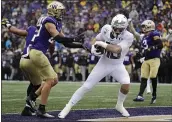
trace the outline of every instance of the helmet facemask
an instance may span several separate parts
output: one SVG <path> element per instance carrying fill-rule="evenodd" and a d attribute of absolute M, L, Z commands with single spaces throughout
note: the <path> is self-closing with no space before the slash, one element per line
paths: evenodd
<path fill-rule="evenodd" d="M 59 10 L 55 10 L 58 12 L 54 13 L 55 15 L 53 16 L 57 19 L 58 19 L 62 20 L 64 15 L 65 15 L 65 9 L 57 9 Z"/>
<path fill-rule="evenodd" d="M 121 34 L 121 32 L 122 34 L 125 29 L 126 28 L 120 28 L 112 27 L 112 34 L 115 36 L 117 36 Z"/>

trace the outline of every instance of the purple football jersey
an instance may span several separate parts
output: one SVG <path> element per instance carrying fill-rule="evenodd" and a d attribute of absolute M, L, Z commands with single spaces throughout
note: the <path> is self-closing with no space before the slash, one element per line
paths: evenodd
<path fill-rule="evenodd" d="M 25 46 L 23 52 L 22 57 L 27 57 L 29 54 L 30 47 L 32 43 L 31 41 L 33 37 L 36 33 L 37 29 L 35 26 L 29 26 L 27 30 L 28 33 L 26 37 L 26 41 Z"/>
<path fill-rule="evenodd" d="M 54 17 L 46 16 L 42 16 L 44 17 L 40 17 L 37 23 L 38 32 L 34 36 L 32 39 L 33 44 L 32 47 L 34 49 L 39 50 L 43 52 L 45 54 L 49 47 L 49 46 L 52 42 L 52 37 L 48 31 L 46 30 L 45 25 L 47 22 L 55 24 L 57 30 L 60 32 L 62 28 L 62 24 L 61 21 L 57 21 Z"/>
<path fill-rule="evenodd" d="M 142 40 L 142 45 L 141 45 L 143 49 L 146 49 L 151 47 L 155 45 L 156 45 L 155 42 L 157 40 L 154 40 L 155 35 L 156 36 L 160 37 L 160 33 L 155 30 L 156 31 L 152 31 L 148 36 L 144 36 Z M 145 52 L 145 60 L 155 58 L 159 58 L 160 56 L 161 49 L 160 51 L 160 49 L 156 49 L 148 52 Z"/>

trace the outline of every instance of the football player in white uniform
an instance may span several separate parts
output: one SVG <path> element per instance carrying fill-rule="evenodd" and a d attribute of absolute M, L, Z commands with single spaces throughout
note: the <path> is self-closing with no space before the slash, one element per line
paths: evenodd
<path fill-rule="evenodd" d="M 92 53 L 97 54 L 97 55 L 102 53 L 100 53 L 95 52 L 97 51 L 97 47 L 100 47 L 104 49 L 104 52 L 101 57 L 99 61 L 94 68 L 83 85 L 75 92 L 68 103 L 63 110 L 59 113 L 58 117 L 61 118 L 65 118 L 66 116 L 74 105 L 80 100 L 81 100 L 85 93 L 86 93 L 92 89 L 101 79 L 108 75 L 110 75 L 118 81 L 121 85 L 121 87 L 119 91 L 117 103 L 115 108 L 118 111 L 125 117 L 129 117 L 130 115 L 126 109 L 124 108 L 123 104 L 126 98 L 129 91 L 130 81 L 130 77 L 123 64 L 124 58 L 127 53 L 129 50 L 129 48 L 132 44 L 134 36 L 129 32 L 126 29 L 128 25 L 128 21 L 126 17 L 121 14 L 117 14 L 112 20 L 111 25 L 107 24 L 102 27 L 101 31 L 96 37 L 96 41 L 94 45 L 92 45 Z"/>

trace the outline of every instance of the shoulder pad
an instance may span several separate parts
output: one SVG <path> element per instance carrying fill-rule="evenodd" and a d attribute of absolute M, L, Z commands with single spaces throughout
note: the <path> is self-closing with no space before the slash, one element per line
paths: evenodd
<path fill-rule="evenodd" d="M 103 26 L 101 30 L 101 33 L 106 34 L 107 32 L 112 30 L 112 29 L 111 25 L 106 24 L 106 25 Z"/>
<path fill-rule="evenodd" d="M 57 23 L 57 20 L 55 18 L 51 17 L 46 17 L 43 21 L 43 23 L 49 22 L 55 24 Z"/>
<path fill-rule="evenodd" d="M 152 36 L 154 40 L 160 39 L 160 33 L 158 31 L 154 31 L 151 33 L 151 37 Z"/>
<path fill-rule="evenodd" d="M 130 32 L 126 30 L 124 36 L 125 40 L 133 42 L 134 40 L 134 35 Z"/>

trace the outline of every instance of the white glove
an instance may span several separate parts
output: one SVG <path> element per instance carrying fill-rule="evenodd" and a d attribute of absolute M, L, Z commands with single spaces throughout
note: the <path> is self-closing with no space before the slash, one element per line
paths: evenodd
<path fill-rule="evenodd" d="M 132 20 L 130 17 L 128 20 L 128 22 L 129 24 Z"/>
<path fill-rule="evenodd" d="M 101 52 L 97 52 L 97 48 L 96 50 L 95 45 L 96 44 L 92 45 L 91 49 L 91 53 L 95 55 L 96 56 L 101 57 L 103 54 Z"/>
<path fill-rule="evenodd" d="M 146 57 L 144 57 L 140 59 L 140 62 L 143 63 L 145 58 Z"/>
<path fill-rule="evenodd" d="M 167 30 L 169 31 L 167 36 L 166 37 L 167 40 L 171 42 L 172 40 L 172 29 Z"/>
<path fill-rule="evenodd" d="M 97 45 L 103 47 L 105 50 L 108 44 L 102 41 L 96 41 L 94 45 Z"/>
<path fill-rule="evenodd" d="M 132 64 L 134 70 L 135 67 L 135 64 Z"/>

